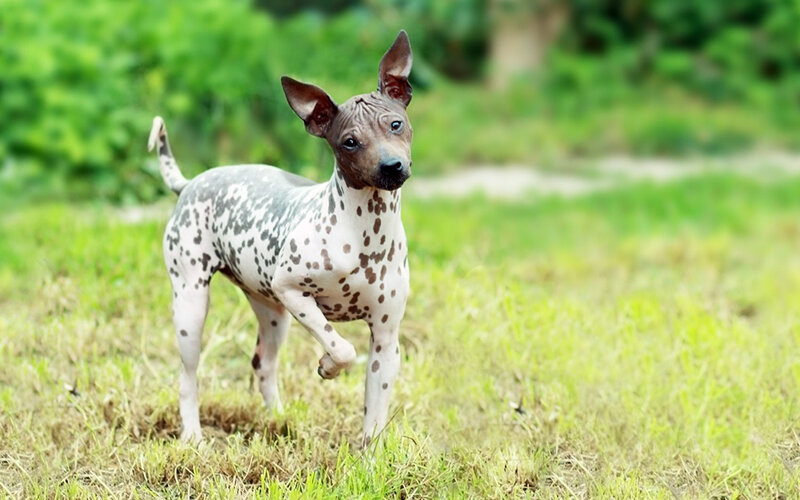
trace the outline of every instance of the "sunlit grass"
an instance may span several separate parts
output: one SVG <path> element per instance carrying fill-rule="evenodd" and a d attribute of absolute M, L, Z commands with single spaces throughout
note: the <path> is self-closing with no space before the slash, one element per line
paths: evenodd
<path fill-rule="evenodd" d="M 800 497 L 800 331 L 797 312 L 800 301 L 800 179 L 771 182 L 708 176 L 664 186 L 640 185 L 572 200 L 542 198 L 522 203 L 496 203 L 480 199 L 428 202 L 405 200 L 404 215 L 412 252 L 413 290 L 402 334 L 404 362 L 393 402 L 394 418 L 381 450 L 356 451 L 363 386 L 363 363 L 333 381 L 323 381 L 314 373 L 320 348 L 296 325 L 282 355 L 281 389 L 288 411 L 280 417 L 267 414 L 253 385 L 249 362 L 256 325 L 244 298 L 225 279 L 215 278 L 201 369 L 201 418 L 208 440 L 198 449 L 179 443 L 176 385 L 179 362 L 169 322 L 169 289 L 160 254 L 161 220 L 126 224 L 109 208 L 56 206 L 25 209 L 0 218 L 0 495 L 34 497 L 109 495 L 160 497 L 259 495 L 267 498 L 348 497 L 581 497 L 635 498 L 706 497 Z M 363 354 L 368 343 L 366 328 L 356 323 L 341 328 Z"/>

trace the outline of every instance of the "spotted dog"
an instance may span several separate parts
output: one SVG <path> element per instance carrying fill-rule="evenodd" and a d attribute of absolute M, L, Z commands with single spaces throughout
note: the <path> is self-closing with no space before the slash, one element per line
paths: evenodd
<path fill-rule="evenodd" d="M 404 313 L 409 286 L 406 238 L 402 224 L 400 187 L 410 175 L 412 129 L 405 110 L 413 95 L 408 78 L 413 60 L 407 33 L 402 30 L 380 62 L 378 91 L 355 96 L 338 106 L 321 88 L 284 76 L 281 81 L 288 103 L 305 124 L 307 132 L 325 139 L 334 151 L 335 167 L 331 180 L 320 184 L 267 165 L 241 165 L 212 168 L 189 181 L 182 175 L 171 152 L 163 119 L 155 117 L 148 145 L 151 150 L 157 146 L 161 174 L 170 189 L 180 195 L 163 237 L 163 251 L 173 290 L 173 321 L 183 366 L 178 385 L 183 440 L 200 440 L 197 371 L 202 332 L 209 302 L 209 284 L 214 273 L 220 272 L 243 290 L 258 320 L 258 336 L 252 362 L 266 406 L 281 410 L 278 386 L 278 352 L 286 337 L 291 315 L 310 332 L 326 352 L 319 361 L 318 374 L 327 380 L 335 377 L 357 358 L 353 345 L 338 334 L 330 322 L 366 320 L 371 330 L 366 379 L 363 438 L 365 444 L 386 425 L 390 394 L 400 366 L 399 326 Z"/>

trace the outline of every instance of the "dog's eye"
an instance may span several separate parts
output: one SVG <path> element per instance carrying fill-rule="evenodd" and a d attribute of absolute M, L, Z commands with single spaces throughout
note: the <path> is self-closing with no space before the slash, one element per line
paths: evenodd
<path fill-rule="evenodd" d="M 358 144 L 356 140 L 352 138 L 347 138 L 342 144 L 342 146 L 346 149 L 350 150 L 354 150 L 357 146 Z"/>
<path fill-rule="evenodd" d="M 392 131 L 398 131 L 402 128 L 403 122 L 398 120 L 396 120 L 391 122 L 390 126 Z"/>

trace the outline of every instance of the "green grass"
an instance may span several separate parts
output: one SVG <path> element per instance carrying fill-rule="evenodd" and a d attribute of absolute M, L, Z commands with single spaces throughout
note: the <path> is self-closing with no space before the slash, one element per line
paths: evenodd
<path fill-rule="evenodd" d="M 0 497 L 103 496 L 182 498 L 187 496 L 297 498 L 504 498 L 508 497 L 691 498 L 795 498 L 800 496 L 800 217 L 800 178 L 769 182 L 708 175 L 665 186 L 637 185 L 572 200 L 545 198 L 517 204 L 475 200 L 424 202 L 405 199 L 404 216 L 410 244 L 413 292 L 402 331 L 403 365 L 392 405 L 394 417 L 382 448 L 361 452 L 353 446 L 359 435 L 364 365 L 358 365 L 334 381 L 322 381 L 314 372 L 320 351 L 308 334 L 294 326 L 282 356 L 281 390 L 288 410 L 281 418 L 267 414 L 253 385 L 249 362 L 256 325 L 245 299 L 224 279 L 215 279 L 201 365 L 201 417 L 207 439 L 199 449 L 178 442 L 177 383 L 179 360 L 169 322 L 169 287 L 159 251 L 162 220 L 125 225 L 108 206 L 50 206 L 3 214 L 0 229 Z M 341 328 L 363 354 L 368 343 L 366 328 L 356 323 Z"/>

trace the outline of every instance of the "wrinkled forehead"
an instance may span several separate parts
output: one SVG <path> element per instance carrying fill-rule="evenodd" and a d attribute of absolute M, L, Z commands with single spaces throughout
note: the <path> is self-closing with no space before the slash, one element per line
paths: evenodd
<path fill-rule="evenodd" d="M 377 92 L 371 92 L 373 93 L 354 96 L 339 106 L 339 112 L 336 121 L 340 130 L 355 127 L 360 127 L 376 125 L 382 121 L 389 119 L 406 117 L 405 111 L 402 105 L 391 99 L 386 98 L 381 94 Z"/>

